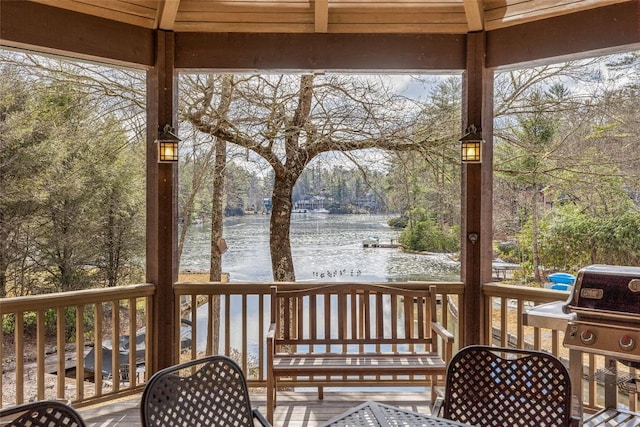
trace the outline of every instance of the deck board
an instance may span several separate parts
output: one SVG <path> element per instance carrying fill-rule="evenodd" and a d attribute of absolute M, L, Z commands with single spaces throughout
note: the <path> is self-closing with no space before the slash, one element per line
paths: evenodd
<path fill-rule="evenodd" d="M 297 392 L 283 391 L 278 393 L 278 403 L 274 416 L 274 426 L 295 427 L 314 427 L 366 401 L 372 400 L 423 413 L 430 414 L 429 392 L 397 392 L 389 390 L 385 392 L 369 392 L 365 391 L 351 392 L 339 392 L 325 391 L 324 400 L 318 400 L 316 392 Z M 139 401 L 140 395 L 126 400 L 81 408 L 79 411 L 89 427 L 134 427 L 141 426 Z M 252 404 L 266 415 L 265 403 L 266 399 L 264 392 L 251 393 Z"/>

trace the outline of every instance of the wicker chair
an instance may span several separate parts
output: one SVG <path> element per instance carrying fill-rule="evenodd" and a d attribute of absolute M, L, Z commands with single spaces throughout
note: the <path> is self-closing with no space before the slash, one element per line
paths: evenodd
<path fill-rule="evenodd" d="M 439 412 L 439 405 L 443 406 L 443 416 L 449 419 L 477 426 L 532 427 L 579 426 L 578 420 L 571 417 L 571 382 L 567 368 L 555 357 L 548 353 L 481 346 L 470 346 L 462 349 L 452 358 L 447 371 L 444 401 L 439 401 L 433 411 Z"/>
<path fill-rule="evenodd" d="M 1 409 L 0 412 L 0 425 L 6 425 L 14 427 L 86 427 L 85 423 L 75 409 L 68 405 L 59 401 L 49 400 L 43 400 Z"/>
<path fill-rule="evenodd" d="M 141 409 L 142 425 L 146 427 L 155 426 L 183 426 L 187 427 L 210 426 L 233 427 L 254 425 L 254 419 L 266 427 L 271 426 L 258 410 L 251 408 L 246 380 L 239 366 L 232 360 L 224 356 L 210 356 L 176 365 L 159 371 L 152 376 L 146 385 L 142 396 Z"/>

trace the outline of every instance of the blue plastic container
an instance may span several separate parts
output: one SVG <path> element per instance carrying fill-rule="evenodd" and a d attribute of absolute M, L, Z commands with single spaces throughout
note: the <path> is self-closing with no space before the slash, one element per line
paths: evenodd
<path fill-rule="evenodd" d="M 549 281 L 553 283 L 572 285 L 575 283 L 576 277 L 573 275 L 566 273 L 554 273 L 547 276 Z"/>

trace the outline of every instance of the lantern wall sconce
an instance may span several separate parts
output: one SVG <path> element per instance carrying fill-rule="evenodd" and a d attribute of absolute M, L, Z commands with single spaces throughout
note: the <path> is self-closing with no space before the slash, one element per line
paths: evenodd
<path fill-rule="evenodd" d="M 174 129 L 168 123 L 159 134 L 156 141 L 158 145 L 158 163 L 178 163 L 178 143 L 182 140 L 174 134 Z"/>
<path fill-rule="evenodd" d="M 472 124 L 467 130 L 466 134 L 458 140 L 461 142 L 461 161 L 464 163 L 481 163 L 482 159 L 482 145 L 484 142 L 480 133 L 482 129 L 478 129 Z"/>

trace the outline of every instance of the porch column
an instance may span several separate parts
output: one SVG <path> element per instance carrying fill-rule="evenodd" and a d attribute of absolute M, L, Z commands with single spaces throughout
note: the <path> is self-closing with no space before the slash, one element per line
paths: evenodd
<path fill-rule="evenodd" d="M 462 116 L 463 134 L 469 126 L 474 125 L 480 129 L 484 142 L 482 156 L 482 163 L 462 165 L 461 244 L 461 279 L 465 286 L 465 295 L 462 309 L 463 319 L 463 333 L 461 345 L 481 344 L 485 342 L 484 329 L 485 325 L 483 309 L 484 305 L 481 288 L 482 283 L 491 281 L 492 241 L 492 215 L 493 111 L 493 70 L 486 69 L 486 32 L 477 32 L 467 34 L 466 61 L 466 69 L 463 76 L 463 98 Z M 474 244 L 468 236 L 476 234 L 478 238 Z"/>
<path fill-rule="evenodd" d="M 147 71 L 147 214 L 146 281 L 156 285 L 156 292 L 153 305 L 153 323 L 151 327 L 152 347 L 152 372 L 170 366 L 177 361 L 174 342 L 175 324 L 173 283 L 177 280 L 176 256 L 177 252 L 177 165 L 170 163 L 158 163 L 158 157 L 156 140 L 160 129 L 168 124 L 175 128 L 177 123 L 177 76 L 174 72 L 174 33 L 158 30 L 156 34 L 156 47 L 155 66 Z"/>

